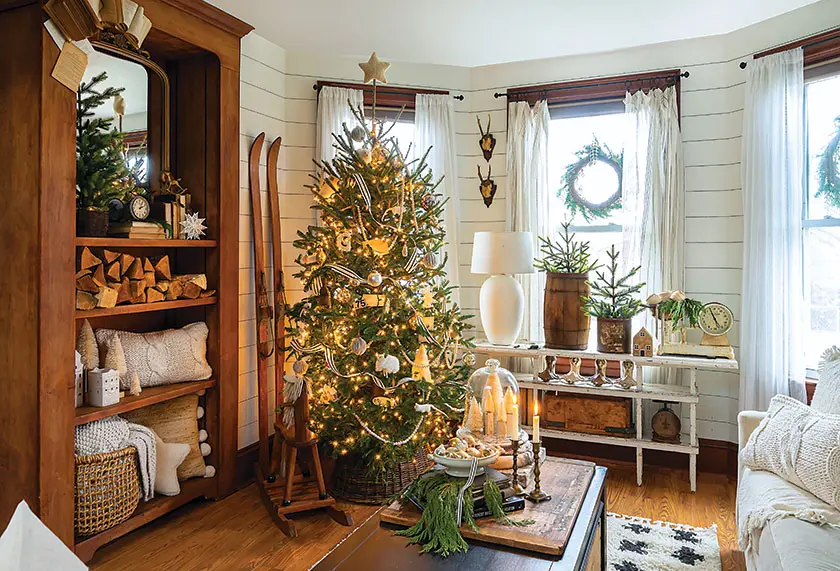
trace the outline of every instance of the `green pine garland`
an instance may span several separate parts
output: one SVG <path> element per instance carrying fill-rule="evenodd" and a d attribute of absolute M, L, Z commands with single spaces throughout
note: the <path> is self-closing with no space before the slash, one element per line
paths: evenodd
<path fill-rule="evenodd" d="M 409 496 L 413 497 L 425 507 L 420 519 L 414 526 L 396 533 L 409 539 L 409 544 L 422 544 L 421 553 L 434 553 L 445 557 L 457 552 L 466 552 L 469 546 L 464 539 L 457 524 L 457 515 L 458 495 L 464 484 L 464 480 L 441 473 L 415 480 L 404 493 L 402 502 Z M 484 485 L 484 495 L 486 503 L 496 521 L 504 525 L 515 526 L 525 526 L 534 524 L 534 520 L 511 520 L 503 510 L 503 497 L 496 483 L 488 478 Z M 468 489 L 463 496 L 462 523 L 467 525 L 476 532 L 480 532 L 474 520 L 474 499 Z"/>
<path fill-rule="evenodd" d="M 823 151 L 819 157 L 818 170 L 818 188 L 814 197 L 824 196 L 827 205 L 840 209 L 840 115 L 834 121 L 836 130 Z"/>

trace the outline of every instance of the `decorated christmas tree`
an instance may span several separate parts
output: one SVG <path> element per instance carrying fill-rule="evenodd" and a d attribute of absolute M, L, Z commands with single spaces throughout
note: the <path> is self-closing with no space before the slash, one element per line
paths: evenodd
<path fill-rule="evenodd" d="M 311 427 L 336 455 L 355 455 L 374 472 L 383 472 L 396 463 L 412 459 L 416 452 L 451 435 L 451 426 L 461 420 L 470 366 L 458 358 L 459 350 L 471 345 L 462 335 L 468 325 L 458 306 L 449 301 L 452 288 L 445 278 L 443 248 L 446 239 L 441 220 L 444 203 L 435 192 L 436 184 L 424 158 L 408 161 L 382 122 L 375 121 L 366 128 L 361 109 L 356 109 L 357 126 L 345 126 L 343 134 L 335 137 L 338 154 L 332 162 L 318 165 L 311 188 L 321 215 L 321 226 L 310 226 L 294 244 L 304 252 L 296 259 L 304 269 L 297 275 L 310 295 L 290 308 L 292 357 L 307 364 L 294 369 L 308 380 L 312 396 Z"/>

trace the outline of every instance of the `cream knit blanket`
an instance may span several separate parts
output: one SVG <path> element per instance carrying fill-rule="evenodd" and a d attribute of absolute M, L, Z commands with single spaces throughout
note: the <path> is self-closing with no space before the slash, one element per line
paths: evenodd
<path fill-rule="evenodd" d="M 75 442 L 75 455 L 80 456 L 111 452 L 130 446 L 136 447 L 140 482 L 144 500 L 147 501 L 154 496 L 154 485 L 156 473 L 156 446 L 154 433 L 146 427 L 131 423 L 116 415 L 111 417 L 81 425 L 76 427 Z"/>

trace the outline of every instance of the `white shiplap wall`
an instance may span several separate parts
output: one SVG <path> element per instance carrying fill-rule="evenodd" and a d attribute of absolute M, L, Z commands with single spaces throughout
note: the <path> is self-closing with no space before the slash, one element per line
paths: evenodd
<path fill-rule="evenodd" d="M 739 333 L 743 226 L 740 173 L 740 156 L 745 76 L 738 63 L 752 53 L 840 25 L 840 0 L 826 0 L 729 35 L 636 48 L 609 53 L 472 68 L 394 63 L 387 74 L 392 85 L 445 89 L 466 95 L 465 102 L 457 102 L 458 184 L 461 218 L 459 254 L 463 307 L 470 313 L 478 314 L 478 291 L 482 277 L 469 274 L 473 232 L 480 230 L 504 230 L 507 212 L 506 171 L 506 100 L 493 98 L 493 93 L 517 86 L 673 68 L 689 69 L 691 77 L 682 82 L 682 123 L 686 176 L 686 254 L 685 283 L 688 294 L 704 300 L 719 299 L 733 308 L 737 322 L 730 339 L 739 347 Z M 257 441 L 256 366 L 253 271 L 253 254 L 247 167 L 248 148 L 258 132 L 266 131 L 268 143 L 276 136 L 284 136 L 279 168 L 287 294 L 293 303 L 302 296 L 301 288 L 291 276 L 295 271 L 292 241 L 298 229 L 304 229 L 312 220 L 310 195 L 305 188 L 314 155 L 316 102 L 312 85 L 316 80 L 359 81 L 358 58 L 334 57 L 283 50 L 253 33 L 243 40 L 241 85 L 240 264 L 240 448 Z M 698 408 L 699 434 L 702 438 L 737 441 L 738 374 L 720 372 L 700 374 L 700 391 L 704 395 Z M 493 205 L 486 209 L 478 192 L 477 163 L 487 170 L 477 144 L 479 134 L 476 113 L 485 123 L 489 113 L 498 145 L 491 164 L 498 189 Z M 263 192 L 263 223 L 268 237 L 267 194 Z M 265 174 L 261 172 L 261 189 L 266 190 Z M 270 266 L 271 255 L 268 246 L 265 252 Z"/>

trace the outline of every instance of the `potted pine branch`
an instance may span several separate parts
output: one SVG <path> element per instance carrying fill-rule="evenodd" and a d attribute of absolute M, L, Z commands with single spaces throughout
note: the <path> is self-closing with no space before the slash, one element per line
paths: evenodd
<path fill-rule="evenodd" d="M 575 240 L 575 233 L 570 233 L 570 221 L 562 224 L 563 230 L 556 243 L 545 237 L 539 237 L 542 258 L 535 260 L 535 267 L 546 272 L 546 284 L 544 298 L 544 322 L 545 342 L 546 348 L 559 349 L 583 350 L 587 349 L 590 326 L 589 316 L 584 312 L 582 299 L 590 296 L 589 272 L 597 268 L 599 264 L 591 261 L 590 247 L 589 242 Z"/>
<path fill-rule="evenodd" d="M 607 254 L 610 259 L 605 271 L 596 271 L 596 280 L 590 283 L 592 293 L 583 299 L 584 310 L 590 316 L 597 317 L 597 348 L 599 352 L 612 353 L 630 353 L 632 337 L 631 325 L 633 317 L 642 311 L 644 306 L 637 296 L 646 283 L 630 284 L 642 266 L 633 267 L 627 274 L 620 276 L 618 272 L 618 260 L 620 253 L 613 244 Z"/>
<path fill-rule="evenodd" d="M 133 190 L 134 184 L 123 153 L 123 135 L 116 129 L 112 127 L 112 118 L 96 117 L 94 110 L 122 92 L 123 88 L 108 87 L 100 91 L 97 87 L 108 78 L 104 72 L 80 85 L 77 96 L 76 121 L 76 186 L 77 234 L 81 236 L 107 236 L 109 205 L 114 198 L 122 200 Z"/>

